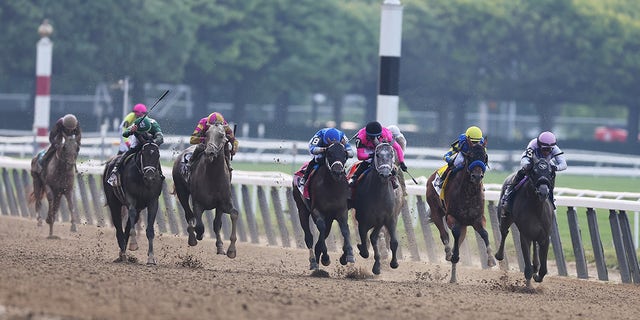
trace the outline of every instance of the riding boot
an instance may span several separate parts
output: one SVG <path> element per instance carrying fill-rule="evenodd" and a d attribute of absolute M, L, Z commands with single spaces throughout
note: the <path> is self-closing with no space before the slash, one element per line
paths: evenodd
<path fill-rule="evenodd" d="M 359 177 L 366 168 L 368 166 L 366 162 L 362 162 L 358 167 L 354 173 L 349 181 L 349 187 L 353 188 L 356 184 Z"/>
<path fill-rule="evenodd" d="M 204 150 L 205 148 L 204 144 L 200 143 L 202 144 L 198 144 L 194 150 L 191 156 L 186 162 L 186 166 L 188 173 L 189 171 L 190 173 L 192 164 L 197 161 L 199 157 Z"/>
<path fill-rule="evenodd" d="M 438 177 L 437 176 L 438 180 L 436 183 L 436 184 L 438 188 L 442 188 L 444 182 L 448 175 L 451 170 L 450 166 L 449 168 L 448 166 L 447 169 L 443 172 L 442 176 Z"/>
<path fill-rule="evenodd" d="M 303 176 L 299 181 L 300 186 L 304 186 L 309 177 L 310 174 L 316 164 L 315 158 L 313 158 L 307 165 L 303 174 Z"/>
<path fill-rule="evenodd" d="M 506 211 L 506 207 L 508 203 L 511 199 L 515 188 L 518 183 L 523 179 L 526 174 L 525 170 L 524 169 L 520 169 L 510 184 L 507 185 L 507 189 L 505 189 L 505 191 L 501 200 L 501 205 L 505 210 L 502 211 Z"/>

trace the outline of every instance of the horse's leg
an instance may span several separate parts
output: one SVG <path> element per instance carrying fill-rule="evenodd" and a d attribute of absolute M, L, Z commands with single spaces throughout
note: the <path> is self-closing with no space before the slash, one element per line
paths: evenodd
<path fill-rule="evenodd" d="M 216 209 L 215 212 L 213 224 L 213 228 L 216 238 L 216 253 L 218 254 L 225 255 L 223 240 L 221 235 L 222 219 L 223 212 L 219 209 Z"/>
<path fill-rule="evenodd" d="M 340 264 L 345 265 L 348 263 L 355 263 L 355 258 L 353 254 L 353 250 L 350 241 L 350 232 L 348 224 L 348 215 L 346 212 L 337 219 L 343 239 L 343 254 L 340 258 Z"/>
<path fill-rule="evenodd" d="M 71 222 L 70 231 L 73 232 L 77 232 L 77 225 L 80 221 L 79 222 L 79 217 L 74 204 L 73 197 L 73 190 L 68 190 L 70 191 L 65 192 L 65 196 L 69 210 L 70 210 L 70 218 Z"/>
<path fill-rule="evenodd" d="M 237 254 L 236 247 L 237 236 L 236 233 L 236 226 L 239 215 L 238 210 L 232 207 L 230 208 L 232 208 L 229 212 L 231 219 L 231 223 L 232 225 L 230 239 L 230 244 L 227 251 L 227 257 L 232 259 L 236 257 L 236 252 Z"/>
<path fill-rule="evenodd" d="M 507 215 L 500 218 L 500 222 L 499 227 L 500 227 L 501 239 L 498 251 L 496 252 L 495 257 L 497 260 L 502 261 L 504 258 L 504 248 L 506 239 L 509 232 L 509 228 L 512 224 L 511 215 Z M 502 208 L 498 205 L 498 216 L 502 216 L 501 212 Z"/>
<path fill-rule="evenodd" d="M 113 261 L 116 262 L 122 262 L 126 261 L 126 246 L 124 234 L 123 221 L 123 215 L 124 207 L 117 203 L 109 203 L 109 207 L 110 209 L 114 227 L 116 230 L 116 238 L 118 243 L 119 251 L 120 249 L 118 258 Z"/>
<path fill-rule="evenodd" d="M 157 261 L 154 256 L 153 243 L 155 237 L 155 233 L 154 226 L 158 208 L 158 199 L 150 202 L 147 207 L 147 219 L 146 234 L 148 241 L 148 254 L 147 265 L 156 265 Z"/>
<path fill-rule="evenodd" d="M 389 244 L 392 254 L 392 258 L 390 262 L 390 267 L 394 269 L 398 267 L 399 265 L 397 259 L 397 251 L 399 243 L 398 244 L 396 228 L 396 223 L 395 219 L 392 219 L 392 221 L 388 222 L 385 227 L 386 230 L 389 235 Z"/>
<path fill-rule="evenodd" d="M 492 250 L 490 246 L 489 237 L 488 233 L 485 228 L 484 224 L 485 220 L 483 218 L 482 221 L 475 223 L 473 227 L 477 233 L 478 232 L 484 242 L 485 246 L 486 246 L 487 260 L 487 266 L 492 267 L 496 265 L 496 262 L 492 254 Z"/>
<path fill-rule="evenodd" d="M 548 236 L 543 240 L 538 242 L 538 254 L 540 263 L 540 267 L 538 273 L 534 277 L 535 282 L 542 282 L 544 277 L 547 273 L 547 258 L 549 246 L 550 242 Z"/>
<path fill-rule="evenodd" d="M 198 244 L 198 240 L 196 240 L 196 231 L 197 223 L 202 224 L 202 212 L 204 211 L 198 203 L 194 201 L 193 204 L 193 212 L 190 212 L 191 219 L 187 219 L 187 231 L 189 234 L 189 245 L 194 246 Z M 185 209 L 185 217 L 188 216 L 186 208 Z"/>
<path fill-rule="evenodd" d="M 374 264 L 372 270 L 373 273 L 377 275 L 380 274 L 380 266 L 381 268 L 380 259 L 380 254 L 378 246 L 378 239 L 381 227 L 382 226 L 377 226 L 375 227 L 374 227 L 370 235 L 370 239 L 371 243 L 374 253 Z"/>
<path fill-rule="evenodd" d="M 130 232 L 130 239 L 128 244 L 129 246 L 129 251 L 137 251 L 139 248 L 138 241 L 138 237 L 141 232 L 141 223 L 139 220 L 132 228 Z"/>
<path fill-rule="evenodd" d="M 309 264 L 310 262 L 309 270 L 315 270 L 319 268 L 319 266 L 314 254 L 313 247 L 313 235 L 310 229 L 310 212 L 306 208 L 306 206 L 302 205 L 298 205 L 298 214 L 301 226 L 303 230 L 304 234 L 304 241 L 309 253 Z M 298 192 L 294 190 L 294 193 Z"/>
<path fill-rule="evenodd" d="M 197 245 L 197 241 L 194 234 L 193 229 L 195 225 L 194 213 L 189 202 L 189 195 L 188 191 L 182 190 L 188 188 L 186 185 L 183 185 L 176 181 L 176 185 L 175 188 L 178 199 L 180 203 L 184 210 L 185 215 L 185 219 L 188 225 L 187 230 L 189 235 L 188 242 L 189 246 L 193 246 Z"/>
<path fill-rule="evenodd" d="M 200 214 L 195 214 L 196 224 L 195 226 L 196 238 L 199 241 L 203 240 L 204 236 L 205 227 L 202 219 L 204 212 L 204 208 L 197 208 L 199 209 L 194 209 L 194 212 L 200 212 Z"/>
<path fill-rule="evenodd" d="M 49 234 L 48 239 L 58 239 L 59 237 L 53 235 L 53 226 L 56 219 L 56 214 L 60 206 L 61 195 L 53 195 L 53 192 L 48 192 L 47 194 L 49 205 L 48 214 L 46 220 L 47 224 L 49 224 Z"/>
<path fill-rule="evenodd" d="M 454 242 L 452 253 L 451 260 L 452 265 L 450 283 L 457 283 L 456 267 L 459 260 L 459 247 L 461 243 L 461 236 L 463 231 L 463 227 L 456 222 L 451 226 L 452 236 L 453 234 Z"/>
<path fill-rule="evenodd" d="M 539 247 L 537 243 L 537 241 L 533 241 L 532 239 L 532 245 L 533 253 L 532 257 L 533 273 L 536 274 L 539 270 L 540 265 L 539 252 Z"/>
<path fill-rule="evenodd" d="M 358 225 L 358 229 L 361 242 L 360 244 L 356 244 L 359 250 L 359 254 L 365 259 L 369 257 L 367 237 L 368 227 L 363 224 L 365 223 L 359 223 Z"/>
<path fill-rule="evenodd" d="M 388 252 L 390 249 L 389 238 L 389 234 L 386 228 L 382 228 L 379 234 L 379 248 L 382 260 L 387 260 L 388 258 Z"/>
<path fill-rule="evenodd" d="M 449 235 L 444 223 L 444 216 L 442 210 L 438 207 L 432 207 L 431 212 L 431 219 L 436 226 L 439 232 L 441 241 L 445 247 L 445 259 L 450 262 L 451 259 L 451 249 Z"/>
<path fill-rule="evenodd" d="M 127 209 L 128 215 L 126 218 L 126 223 L 124 228 L 123 237 L 123 243 L 121 249 L 120 255 L 120 259 L 124 262 L 128 261 L 127 260 L 126 252 L 126 248 L 130 238 L 130 233 L 136 222 L 136 210 L 134 205 L 132 205 Z"/>
<path fill-rule="evenodd" d="M 326 253 L 327 249 L 326 248 L 326 237 L 327 233 L 326 222 L 323 217 L 318 217 L 315 221 L 318 231 L 319 231 L 318 240 L 315 245 L 315 257 L 316 261 L 320 260 L 322 254 L 321 265 L 327 266 L 331 263 L 328 255 Z"/>
<path fill-rule="evenodd" d="M 533 273 L 533 269 L 531 259 L 531 253 L 530 249 L 532 244 L 532 241 L 528 239 L 521 233 L 520 236 L 521 248 L 525 267 L 524 271 L 524 275 L 526 280 L 526 286 L 531 288 L 531 280 Z"/>

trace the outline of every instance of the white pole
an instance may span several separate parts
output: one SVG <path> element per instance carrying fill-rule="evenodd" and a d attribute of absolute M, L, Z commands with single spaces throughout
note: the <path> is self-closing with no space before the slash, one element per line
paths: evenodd
<path fill-rule="evenodd" d="M 124 119 L 129 112 L 128 102 L 129 98 L 129 77 L 125 75 L 122 88 L 124 92 L 123 95 L 123 111 L 122 118 L 124 121 Z"/>
<path fill-rule="evenodd" d="M 399 90 L 399 70 L 401 51 L 402 29 L 402 21 L 403 7 L 399 0 L 385 0 L 381 8 L 380 38 L 379 51 L 380 59 L 376 119 L 384 126 L 386 126 L 398 123 Z"/>
<path fill-rule="evenodd" d="M 53 44 L 49 38 L 53 31 L 52 27 L 46 18 L 39 27 L 38 32 L 42 38 L 37 42 L 36 63 L 36 93 L 34 107 L 34 119 L 33 130 L 38 138 L 42 137 L 47 138 L 50 119 L 50 97 L 52 61 L 52 48 Z M 46 143 L 41 142 L 40 147 L 46 146 Z"/>

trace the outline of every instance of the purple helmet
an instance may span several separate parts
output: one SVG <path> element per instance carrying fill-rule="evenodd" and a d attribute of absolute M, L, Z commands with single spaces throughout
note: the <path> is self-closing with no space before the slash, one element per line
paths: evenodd
<path fill-rule="evenodd" d="M 554 134 L 548 131 L 544 131 L 546 132 L 543 132 L 538 136 L 537 141 L 539 147 L 545 149 L 550 149 L 554 146 L 556 145 L 556 138 Z"/>
<path fill-rule="evenodd" d="M 334 128 L 328 128 L 330 129 L 326 130 L 323 136 L 323 142 L 327 145 L 329 145 L 335 142 L 339 142 L 340 140 L 340 131 Z"/>

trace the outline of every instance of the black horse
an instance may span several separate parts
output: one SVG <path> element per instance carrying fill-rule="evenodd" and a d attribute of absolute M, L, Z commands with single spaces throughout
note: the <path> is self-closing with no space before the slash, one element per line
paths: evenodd
<path fill-rule="evenodd" d="M 547 272 L 547 258 L 550 240 L 550 231 L 552 226 L 554 210 L 550 198 L 550 193 L 554 179 L 554 173 L 550 162 L 543 158 L 534 158 L 532 168 L 522 182 L 514 181 L 515 173 L 507 177 L 502 188 L 501 197 L 509 184 L 518 183 L 517 187 L 510 204 L 510 212 L 505 214 L 503 206 L 498 207 L 498 214 L 501 218 L 500 223 L 501 241 L 500 246 L 495 256 L 499 261 L 504 259 L 504 244 L 511 224 L 515 222 L 520 234 L 521 248 L 525 266 L 524 274 L 526 279 L 527 288 L 531 286 L 531 277 L 537 282 L 542 282 Z M 532 262 L 531 247 L 533 243 L 533 264 Z"/>
<path fill-rule="evenodd" d="M 182 152 L 175 161 L 172 172 L 175 186 L 175 192 L 185 212 L 185 218 L 188 224 L 187 230 L 189 235 L 188 242 L 189 246 L 196 246 L 198 240 L 202 240 L 205 230 L 202 218 L 204 210 L 216 209 L 213 225 L 213 229 L 216 236 L 216 242 L 217 254 L 225 254 L 222 237 L 220 233 L 222 225 L 222 213 L 230 213 L 232 226 L 230 238 L 231 242 L 226 253 L 229 258 L 236 258 L 236 225 L 238 217 L 238 210 L 232 205 L 231 174 L 224 155 L 228 142 L 223 125 L 216 124 L 211 126 L 206 130 L 205 143 L 206 147 L 199 159 L 188 160 L 193 152 L 195 146 L 191 146 Z M 185 168 L 187 161 L 196 161 L 190 164 L 190 173 Z M 189 203 L 190 198 L 193 208 Z"/>
<path fill-rule="evenodd" d="M 330 263 L 330 258 L 327 252 L 326 239 L 330 233 L 333 221 L 337 221 L 344 240 L 343 251 L 340 261 L 342 265 L 355 262 L 350 241 L 350 233 L 348 223 L 348 205 L 347 201 L 349 189 L 345 171 L 345 164 L 347 156 L 344 146 L 340 143 L 333 143 L 325 150 L 324 159 L 308 183 L 310 199 L 306 200 L 297 185 L 298 176 L 293 179 L 293 196 L 297 206 L 300 223 L 305 235 L 305 242 L 309 252 L 310 271 L 319 269 L 318 261 L 322 253 L 322 264 L 327 267 Z M 313 243 L 313 235 L 310 229 L 310 215 L 319 231 L 318 239 L 315 246 L 315 254 L 312 249 Z"/>
<path fill-rule="evenodd" d="M 493 258 L 489 242 L 488 233 L 485 228 L 486 220 L 484 213 L 484 193 L 482 180 L 486 169 L 487 156 L 484 144 L 476 144 L 470 147 L 468 151 L 463 153 L 464 157 L 464 168 L 455 173 L 450 173 L 449 177 L 443 187 L 444 199 L 438 194 L 432 183 L 435 178 L 437 171 L 430 176 L 427 182 L 426 197 L 430 210 L 431 219 L 438 228 L 441 240 L 445 247 L 446 260 L 453 262 L 450 283 L 457 283 L 456 265 L 459 261 L 459 248 L 466 236 L 467 226 L 472 226 L 479 233 L 485 244 L 488 257 L 487 266 L 495 266 L 496 262 Z M 454 238 L 453 250 L 449 241 L 449 234 L 444 224 L 445 220 Z"/>
<path fill-rule="evenodd" d="M 117 158 L 114 158 L 106 164 L 103 174 L 103 187 L 107 204 L 110 210 L 113 224 L 116 230 L 116 238 L 120 249 L 119 256 L 115 261 L 120 262 L 127 261 L 126 248 L 130 235 L 131 230 L 139 220 L 141 211 L 147 208 L 147 217 L 146 234 L 148 241 L 148 265 L 155 265 L 156 261 L 153 250 L 154 226 L 158 208 L 158 199 L 161 193 L 163 180 L 159 158 L 159 149 L 155 143 L 146 142 L 138 152 L 132 155 L 124 161 L 121 177 L 122 177 L 120 186 L 115 187 L 107 182 L 109 176 Z M 126 225 L 123 226 L 123 218 L 126 218 Z"/>
<path fill-rule="evenodd" d="M 39 153 L 31 160 L 31 169 L 30 173 L 33 181 L 33 191 L 30 196 L 30 200 L 34 202 L 38 216 L 38 226 L 42 224 L 40 215 L 40 211 L 42 204 L 42 199 L 46 193 L 49 206 L 46 221 L 49 226 L 49 238 L 58 238 L 53 233 L 53 226 L 56 219 L 56 215 L 61 203 L 62 196 L 65 196 L 71 215 L 71 232 L 77 231 L 77 224 L 79 220 L 73 200 L 73 194 L 76 170 L 76 162 L 79 150 L 78 143 L 75 136 L 65 136 L 62 145 L 56 150 L 54 155 L 42 170 L 39 170 L 39 161 L 44 152 Z"/>
<path fill-rule="evenodd" d="M 396 234 L 397 217 L 395 209 L 395 205 L 401 205 L 402 201 L 396 201 L 401 192 L 396 194 L 390 181 L 394 168 L 394 151 L 391 145 L 387 143 L 380 143 L 376 147 L 371 165 L 363 174 L 362 178 L 357 183 L 353 203 L 361 243 L 357 245 L 360 254 L 364 259 L 369 257 L 367 235 L 369 230 L 373 229 L 370 235 L 371 244 L 373 248 L 375 261 L 372 270 L 375 275 L 380 274 L 380 251 L 378 243 L 381 228 L 385 227 L 389 233 L 390 248 L 393 255 L 389 265 L 394 269 L 398 267 L 397 254 L 398 242 Z"/>

